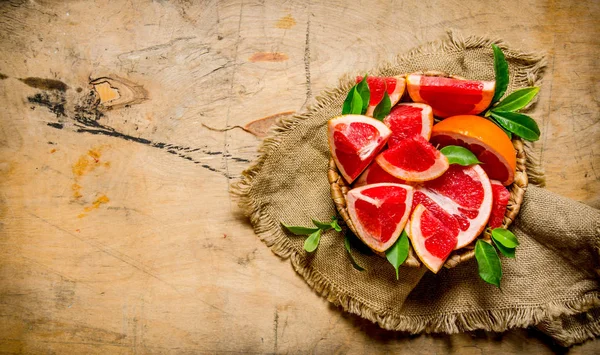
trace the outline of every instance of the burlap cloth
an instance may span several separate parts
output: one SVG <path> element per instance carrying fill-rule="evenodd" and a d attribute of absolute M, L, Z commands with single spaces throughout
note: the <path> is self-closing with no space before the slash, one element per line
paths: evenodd
<path fill-rule="evenodd" d="M 426 332 L 451 333 L 480 329 L 499 332 L 516 327 L 536 326 L 565 347 L 600 335 L 600 289 L 598 279 L 600 240 L 600 212 L 590 207 L 559 196 L 534 185 L 543 183 L 543 178 L 532 150 L 528 148 L 528 171 L 530 182 L 519 216 L 511 228 L 521 243 L 516 252 L 516 259 L 502 258 L 503 276 L 501 290 L 484 282 L 479 278 L 475 259 L 451 269 L 442 269 L 436 276 L 424 268 L 400 268 L 400 281 L 396 280 L 393 267 L 383 258 L 353 250 L 356 260 L 368 270 L 361 273 L 353 268 L 343 244 L 343 234 L 333 231 L 324 233 L 317 251 L 311 254 L 303 250 L 304 237 L 291 235 L 282 230 L 280 224 L 311 226 L 311 218 L 325 221 L 335 214 L 327 178 L 329 153 L 326 134 L 328 119 L 339 114 L 347 91 L 353 84 L 352 75 L 341 79 L 339 87 L 326 92 L 304 113 L 279 122 L 262 146 L 260 157 L 232 190 L 241 197 L 240 205 L 245 209 L 258 236 L 280 257 L 290 259 L 294 268 L 315 291 L 345 310 L 377 323 L 383 328 L 414 333 Z M 508 60 L 511 77 L 509 91 L 538 83 L 545 62 L 542 56 L 514 51 L 501 42 L 477 37 L 462 38 L 450 32 L 448 38 L 416 49 L 369 72 L 373 75 L 395 75 L 422 70 L 438 70 L 473 79 L 494 80 L 491 43 L 497 43 L 503 50 Z"/>

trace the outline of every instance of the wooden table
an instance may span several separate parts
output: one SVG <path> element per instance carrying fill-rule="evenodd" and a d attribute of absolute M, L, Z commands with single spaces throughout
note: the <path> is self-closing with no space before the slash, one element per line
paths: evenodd
<path fill-rule="evenodd" d="M 112 1 L 108 2 L 12 1 L 0 3 L 0 136 L 1 162 L 0 353 L 279 353 L 306 351 L 325 353 L 424 352 L 499 353 L 522 352 L 548 353 L 555 349 L 549 340 L 532 330 L 514 330 L 501 335 L 479 332 L 446 336 L 411 336 L 385 331 L 370 323 L 341 312 L 311 290 L 286 262 L 276 257 L 256 237 L 228 190 L 256 156 L 261 138 L 239 128 L 214 131 L 244 125 L 259 118 L 298 111 L 347 71 L 369 68 L 425 42 L 440 38 L 449 27 L 465 35 L 478 34 L 502 38 L 513 47 L 547 53 L 548 64 L 540 97 L 533 114 L 542 127 L 542 139 L 535 145 L 547 174 L 547 189 L 600 208 L 600 119 L 598 112 L 600 70 L 598 66 L 600 2 L 594 1 L 535 1 L 531 0 L 443 2 L 413 1 L 263 1 Z M 576 353 L 600 352 L 598 341 L 574 348 Z M 98 106 L 94 95 L 101 95 L 104 102 Z"/>

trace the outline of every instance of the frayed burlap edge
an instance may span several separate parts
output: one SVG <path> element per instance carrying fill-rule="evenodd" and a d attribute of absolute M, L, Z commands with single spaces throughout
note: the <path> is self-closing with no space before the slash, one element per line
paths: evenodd
<path fill-rule="evenodd" d="M 572 315 L 600 306 L 600 294 L 595 293 L 567 302 L 556 301 L 545 304 L 516 309 L 512 308 L 492 310 L 484 310 L 454 314 L 411 316 L 395 316 L 386 312 L 378 312 L 362 302 L 353 298 L 308 264 L 302 254 L 295 250 L 277 222 L 271 219 L 254 197 L 253 181 L 270 155 L 274 153 L 281 142 L 299 123 L 311 117 L 314 112 L 333 103 L 339 95 L 345 95 L 354 83 L 355 74 L 359 73 L 344 75 L 340 80 L 338 87 L 326 90 L 302 113 L 280 119 L 272 128 L 269 136 L 264 140 L 259 149 L 259 157 L 253 165 L 242 173 L 241 180 L 231 186 L 231 193 L 239 198 L 239 206 L 250 219 L 256 234 L 277 255 L 283 258 L 289 258 L 294 268 L 316 292 L 334 304 L 340 306 L 346 311 L 357 315 L 378 324 L 384 329 L 414 333 L 454 333 L 481 329 L 491 331 L 504 331 L 511 328 L 526 327 L 563 315 Z M 465 49 L 497 44 L 504 52 L 507 57 L 521 61 L 525 69 L 525 74 L 517 76 L 515 85 L 539 85 L 541 80 L 540 74 L 547 64 L 543 55 L 510 50 L 502 40 L 471 36 L 464 38 L 453 31 L 448 31 L 448 39 L 429 43 L 396 58 L 395 63 L 384 63 L 373 71 L 374 75 L 384 75 L 394 64 L 398 65 L 416 55 L 434 51 L 440 52 L 461 51 Z M 528 159 L 527 168 L 530 183 L 540 186 L 544 186 L 544 173 L 531 144 L 527 143 L 525 147 Z M 600 329 L 590 328 L 581 336 L 574 336 L 564 341 L 562 345 L 569 346 L 600 335 Z"/>

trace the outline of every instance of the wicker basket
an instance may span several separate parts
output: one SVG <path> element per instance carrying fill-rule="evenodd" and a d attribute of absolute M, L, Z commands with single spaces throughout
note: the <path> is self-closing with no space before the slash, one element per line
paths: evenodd
<path fill-rule="evenodd" d="M 526 172 L 526 156 L 521 138 L 514 138 L 512 142 L 517 153 L 516 166 L 516 171 L 513 183 L 508 188 L 510 196 L 503 222 L 502 227 L 507 228 L 514 220 L 519 212 L 528 183 L 528 178 Z M 349 216 L 346 203 L 346 196 L 350 188 L 339 172 L 334 160 L 330 157 L 328 175 L 331 191 L 331 196 L 338 212 L 347 226 L 353 233 L 357 234 L 356 229 Z M 463 248 L 453 251 L 443 265 L 447 268 L 452 268 L 462 262 L 472 259 L 475 254 L 474 250 L 475 240 L 472 243 Z M 421 264 L 411 246 L 408 257 L 403 265 L 411 267 L 420 267 Z M 489 242 L 491 238 L 489 227 L 478 238 Z M 425 72 L 426 75 L 450 77 L 459 78 L 459 77 L 437 72 Z"/>

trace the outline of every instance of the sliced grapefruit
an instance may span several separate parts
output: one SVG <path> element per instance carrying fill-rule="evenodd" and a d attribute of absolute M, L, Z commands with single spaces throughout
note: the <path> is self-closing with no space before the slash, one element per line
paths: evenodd
<path fill-rule="evenodd" d="M 461 248 L 471 243 L 484 229 L 488 222 L 492 207 L 493 195 L 490 181 L 482 168 L 478 165 L 464 167 L 459 165 L 451 165 L 449 169 L 437 179 L 416 186 L 413 201 L 413 207 L 421 204 L 436 218 L 443 223 L 446 231 L 456 238 L 455 250 Z M 412 222 L 415 216 L 410 216 Z"/>
<path fill-rule="evenodd" d="M 455 247 L 457 242 L 457 237 L 452 231 L 445 226 L 444 221 L 439 219 L 423 205 L 419 204 L 414 210 L 411 216 L 410 229 L 409 237 L 414 250 L 417 255 L 424 265 L 433 272 L 437 273 Z"/>
<path fill-rule="evenodd" d="M 405 184 L 406 182 L 391 175 L 384 170 L 374 161 L 360 176 L 354 183 L 354 187 L 358 187 L 371 184 L 389 182 L 387 183 L 392 183 Z"/>
<path fill-rule="evenodd" d="M 490 121 L 482 117 L 470 115 L 462 115 L 450 117 L 434 125 L 430 140 L 432 144 L 440 148 L 450 145 L 459 145 L 468 149 L 476 155 L 490 179 L 498 180 L 505 186 L 513 182 L 516 169 L 516 151 L 511 141 L 505 133 L 500 128 Z"/>
<path fill-rule="evenodd" d="M 497 228 L 502 226 L 503 220 L 510 197 L 510 193 L 499 181 L 495 180 L 491 180 L 491 184 L 493 197 L 493 201 L 491 214 L 489 219 L 488 224 L 492 229 Z"/>
<path fill-rule="evenodd" d="M 406 224 L 412 204 L 413 196 L 413 188 L 410 186 L 392 183 L 380 183 L 351 189 L 346 196 L 348 213 L 356 229 L 359 238 L 374 251 L 383 252 L 393 245 L 397 240 Z"/>
<path fill-rule="evenodd" d="M 427 103 L 432 107 L 434 115 L 443 118 L 455 115 L 472 114 L 478 114 L 487 108 L 493 99 L 495 87 L 495 81 L 477 81 L 443 77 L 412 74 L 406 78 L 408 93 L 414 102 Z"/>
<path fill-rule="evenodd" d="M 447 158 L 421 136 L 419 135 L 399 141 L 397 145 L 383 152 L 377 156 L 376 161 L 383 169 L 394 177 L 408 181 L 425 181 L 432 180 L 440 176 L 448 169 L 449 165 Z"/>
<path fill-rule="evenodd" d="M 392 133 L 388 141 L 388 145 L 390 148 L 395 146 L 403 139 L 420 135 L 426 140 L 429 140 L 433 124 L 433 114 L 430 106 L 422 103 L 402 103 L 393 107 L 389 115 L 384 119 L 384 123 L 391 129 Z"/>
<path fill-rule="evenodd" d="M 328 125 L 328 141 L 331 153 L 341 174 L 345 178 L 348 183 L 352 183 L 372 161 L 377 153 L 382 149 L 391 133 L 391 131 L 381 121 L 368 117 L 360 115 L 344 115 L 329 120 Z"/>
<path fill-rule="evenodd" d="M 405 79 L 403 76 L 385 77 L 367 76 L 367 82 L 370 92 L 370 96 L 369 105 L 367 109 L 366 115 L 372 117 L 375 108 L 382 100 L 387 86 L 387 92 L 391 102 L 392 107 L 399 101 L 403 94 L 405 89 Z M 356 81 L 358 84 L 363 78 L 362 76 L 357 76 Z"/>

